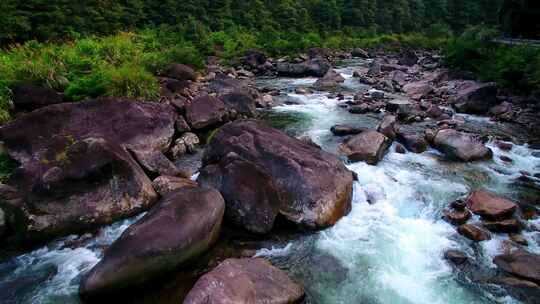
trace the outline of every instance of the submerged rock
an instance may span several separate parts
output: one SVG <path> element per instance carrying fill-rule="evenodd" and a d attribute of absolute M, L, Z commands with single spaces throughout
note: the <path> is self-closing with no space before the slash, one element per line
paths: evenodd
<path fill-rule="evenodd" d="M 477 190 L 470 194 L 467 200 L 467 205 L 470 210 L 474 213 L 488 220 L 499 220 L 507 218 L 513 215 L 517 208 L 517 205 L 513 202 L 503 198 L 499 197 L 494 194 L 484 190 Z"/>
<path fill-rule="evenodd" d="M 433 144 L 435 148 L 444 153 L 448 157 L 466 162 L 471 161 L 491 159 L 493 155 L 491 149 L 487 148 L 480 140 L 471 134 L 461 132 L 451 129 L 444 129 L 437 132 L 433 140 Z"/>
<path fill-rule="evenodd" d="M 297 303 L 304 295 L 304 291 L 302 286 L 294 282 L 288 277 L 286 273 L 273 266 L 268 262 L 262 259 L 227 259 L 214 269 L 200 278 L 184 300 L 183 304 L 219 304 L 236 303 L 240 304 L 244 303 L 257 304 L 282 304 Z"/>
<path fill-rule="evenodd" d="M 198 187 L 185 187 L 168 194 L 140 220 L 131 226 L 109 247 L 101 261 L 83 277 L 80 286 L 80 293 L 83 298 L 89 298 L 105 296 L 148 281 L 158 276 L 186 265 L 208 249 L 218 239 L 225 205 L 222 197 L 215 189 Z"/>
<path fill-rule="evenodd" d="M 262 122 L 254 120 L 240 120 L 226 125 L 219 130 L 207 146 L 202 160 L 205 166 L 217 164 L 230 153 L 234 152 L 240 158 L 257 166 L 261 172 L 267 174 L 277 188 L 280 201 L 279 212 L 287 219 L 302 226 L 314 229 L 332 226 L 336 221 L 349 212 L 351 207 L 352 183 L 353 178 L 351 173 L 338 158 L 330 154 L 270 127 Z M 238 191 L 243 186 L 238 184 L 230 191 Z"/>
<path fill-rule="evenodd" d="M 254 163 L 242 159 L 233 153 L 230 153 L 217 164 L 208 165 L 202 169 L 200 175 L 197 180 L 201 185 L 214 187 L 220 191 L 224 198 L 226 203 L 226 209 L 225 216 L 227 220 L 242 228 L 254 233 L 263 234 L 268 233 L 273 228 L 274 222 L 280 208 L 280 199 L 278 195 L 278 189 L 274 183 L 272 178 Z"/>
<path fill-rule="evenodd" d="M 364 161 L 371 165 L 376 165 L 383 158 L 391 144 L 391 141 L 384 135 L 375 131 L 367 131 L 347 139 L 340 147 L 340 151 L 352 161 Z"/>

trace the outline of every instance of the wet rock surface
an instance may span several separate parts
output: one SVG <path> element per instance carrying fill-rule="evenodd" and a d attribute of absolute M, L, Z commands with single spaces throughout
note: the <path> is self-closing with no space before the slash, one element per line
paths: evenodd
<path fill-rule="evenodd" d="M 498 220 L 507 218 L 511 216 L 517 209 L 517 205 L 513 202 L 503 198 L 499 197 L 492 193 L 484 190 L 477 190 L 471 194 L 467 200 L 467 205 L 470 210 L 474 213 L 479 215 L 486 219 L 491 220 Z"/>
<path fill-rule="evenodd" d="M 232 152 L 242 159 L 256 165 L 269 176 L 277 188 L 280 201 L 280 213 L 290 221 L 311 228 L 321 228 L 331 226 L 340 218 L 348 213 L 351 207 L 352 181 L 352 175 L 338 158 L 330 154 L 289 136 L 256 120 L 241 120 L 228 124 L 220 129 L 206 148 L 203 160 L 205 166 L 215 164 Z"/>
<path fill-rule="evenodd" d="M 263 259 L 228 259 L 223 262 L 216 268 L 199 279 L 184 301 L 183 304 L 224 303 L 265 303 L 278 304 L 297 303 L 304 296 L 304 291 L 302 286 L 292 281 L 286 274 Z"/>
<path fill-rule="evenodd" d="M 263 234 L 270 232 L 273 227 L 275 219 L 279 212 L 281 205 L 278 189 L 273 180 L 266 172 L 255 163 L 241 159 L 238 155 L 231 153 L 220 160 L 218 164 L 205 166 L 202 170 L 197 180 L 202 186 L 211 186 L 219 190 L 225 199 L 226 205 L 226 210 L 225 215 L 227 220 L 234 224 L 254 233 Z"/>
<path fill-rule="evenodd" d="M 184 187 L 169 193 L 162 198 L 160 202 L 141 219 L 126 230 L 118 240 L 113 243 L 99 263 L 82 279 L 80 289 L 81 296 L 85 298 L 92 298 L 107 295 L 138 284 L 144 283 L 157 276 L 174 270 L 185 265 L 208 249 L 218 238 L 225 206 L 222 196 L 215 189 L 198 187 Z"/>
<path fill-rule="evenodd" d="M 471 161 L 491 159 L 492 155 L 492 151 L 484 145 L 481 141 L 471 134 L 465 133 L 450 129 L 445 129 L 438 132 L 433 140 L 434 147 L 447 155 L 448 157 L 466 162 Z"/>
<path fill-rule="evenodd" d="M 375 131 L 366 131 L 362 133 L 346 140 L 340 147 L 340 151 L 352 161 L 364 161 L 369 164 L 375 165 L 383 158 L 391 144 L 390 140 L 387 137 L 380 133 Z"/>

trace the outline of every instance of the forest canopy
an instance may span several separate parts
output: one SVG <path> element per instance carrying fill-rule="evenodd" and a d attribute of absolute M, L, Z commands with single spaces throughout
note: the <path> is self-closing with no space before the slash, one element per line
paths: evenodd
<path fill-rule="evenodd" d="M 166 25 L 172 25 L 188 31 L 219 31 L 234 28 L 263 31 L 269 35 L 280 33 L 303 33 L 315 31 L 340 31 L 355 28 L 360 29 L 367 34 L 398 32 L 416 32 L 444 28 L 455 31 L 460 31 L 470 24 L 496 24 L 498 20 L 498 10 L 503 0 L 306 0 L 161 0 L 88 0 L 84 1 L 62 0 L 1 0 L 0 5 L 0 43 L 5 44 L 36 39 L 40 41 L 70 38 L 77 38 L 81 35 L 95 34 L 102 35 L 121 31 Z"/>

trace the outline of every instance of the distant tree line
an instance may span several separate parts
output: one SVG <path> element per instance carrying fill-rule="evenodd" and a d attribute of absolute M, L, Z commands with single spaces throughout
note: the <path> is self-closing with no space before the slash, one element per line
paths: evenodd
<path fill-rule="evenodd" d="M 122 31 L 164 25 L 179 26 L 190 29 L 192 34 L 202 31 L 220 31 L 235 28 L 251 31 L 266 32 L 270 35 L 276 32 L 296 34 L 316 31 L 325 32 L 352 30 L 361 30 L 367 34 L 384 33 L 419 32 L 434 28 L 461 31 L 468 25 L 479 24 L 495 25 L 498 21 L 498 11 L 502 0 L 250 0 L 67 0 L 1 0 L 0 5 L 0 44 L 20 42 L 37 39 L 41 41 L 74 38 L 83 35 L 94 34 L 101 35 Z"/>

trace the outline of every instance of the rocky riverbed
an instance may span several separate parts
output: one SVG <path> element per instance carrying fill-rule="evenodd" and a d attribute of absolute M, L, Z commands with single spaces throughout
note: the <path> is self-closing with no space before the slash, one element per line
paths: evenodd
<path fill-rule="evenodd" d="M 117 298 L 134 303 L 189 303 L 225 302 L 306 303 L 534 303 L 540 296 L 540 223 L 537 216 L 540 199 L 540 151 L 538 145 L 538 101 L 531 97 L 516 97 L 493 84 L 471 81 L 467 74 L 447 71 L 435 53 L 407 50 L 393 55 L 378 50 L 337 53 L 316 49 L 295 58 L 273 59 L 251 51 L 233 68 L 224 68 L 212 57 L 203 76 L 183 65 L 173 65 L 158 77 L 162 87 L 162 101 L 155 103 L 111 99 L 68 103 L 57 93 L 27 85 L 15 91 L 16 105 L 21 112 L 15 121 L 0 128 L 0 136 L 9 155 L 20 164 L 7 184 L 1 186 L 0 232 L 6 257 L 0 267 L 0 301 L 8 303 L 89 303 Z"/>

